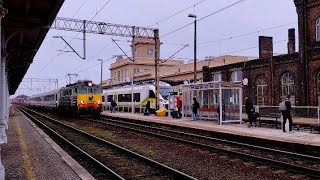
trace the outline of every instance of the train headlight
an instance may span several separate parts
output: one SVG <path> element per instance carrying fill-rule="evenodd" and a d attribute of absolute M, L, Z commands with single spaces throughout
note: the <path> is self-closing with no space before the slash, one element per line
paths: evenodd
<path fill-rule="evenodd" d="M 88 86 L 91 87 L 93 85 L 92 82 L 88 82 Z"/>
<path fill-rule="evenodd" d="M 79 102 L 82 104 L 84 104 L 84 101 L 82 100 Z"/>
<path fill-rule="evenodd" d="M 102 102 L 99 100 L 97 100 L 97 104 L 100 104 Z"/>

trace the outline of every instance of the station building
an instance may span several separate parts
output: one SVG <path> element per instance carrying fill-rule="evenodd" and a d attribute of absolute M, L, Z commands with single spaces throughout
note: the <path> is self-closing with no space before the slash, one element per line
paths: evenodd
<path fill-rule="evenodd" d="M 115 63 L 112 63 L 109 68 L 111 77 L 110 79 L 103 82 L 104 86 L 120 84 L 125 82 L 128 77 L 134 79 L 134 81 L 141 81 L 153 79 L 155 78 L 155 70 L 154 49 L 155 45 L 153 40 L 144 39 L 140 38 L 134 38 L 132 46 L 134 50 L 135 54 L 128 58 L 123 58 L 123 56 L 118 56 Z M 166 59 L 161 59 L 159 65 L 159 72 L 160 80 L 168 82 L 173 85 L 178 85 L 183 83 L 184 81 L 193 82 L 194 78 L 194 66 L 193 61 L 187 64 L 184 60 Z M 209 57 L 204 60 L 197 60 L 197 80 L 201 82 L 203 78 L 202 67 L 205 66 L 212 67 L 221 66 L 247 61 L 255 58 L 244 56 L 236 56 L 227 55 L 219 57 Z"/>
<path fill-rule="evenodd" d="M 259 58 L 223 66 L 213 67 L 203 67 L 203 76 L 205 82 L 215 81 L 216 77 L 221 77 L 222 81 L 241 83 L 246 77 L 248 80 L 248 84 L 243 86 L 243 97 L 248 96 L 252 98 L 255 104 L 262 105 L 277 105 L 285 96 L 290 95 L 292 104 L 298 106 L 320 106 L 320 0 L 294 0 L 298 16 L 299 51 L 295 53 L 295 47 L 296 43 L 295 36 L 295 29 L 289 29 L 288 34 L 288 54 L 276 56 L 273 55 L 273 44 L 272 37 L 259 36 Z"/>

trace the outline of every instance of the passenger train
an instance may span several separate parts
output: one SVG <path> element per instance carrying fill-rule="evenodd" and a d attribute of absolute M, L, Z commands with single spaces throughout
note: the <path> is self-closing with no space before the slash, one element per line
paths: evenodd
<path fill-rule="evenodd" d="M 100 86 L 93 84 L 92 81 L 78 81 L 77 83 L 71 84 L 58 90 L 56 90 L 36 95 L 32 96 L 27 99 L 27 105 L 35 107 L 41 107 L 49 109 L 55 109 L 61 112 L 71 112 L 71 113 L 79 116 L 81 114 L 90 114 L 94 116 L 99 116 L 101 112 L 102 108 L 102 92 Z"/>
<path fill-rule="evenodd" d="M 104 90 L 104 97 L 106 101 L 104 105 L 104 109 L 108 109 L 111 105 L 111 101 L 113 100 L 117 103 L 118 107 L 126 107 L 131 108 L 132 106 L 132 101 L 131 96 L 132 90 L 131 85 L 123 85 L 125 86 L 120 86 L 114 87 L 110 89 Z M 151 111 L 155 112 L 156 106 L 156 95 L 155 84 L 153 83 L 151 84 L 146 84 L 134 85 L 133 88 L 133 102 L 134 108 L 136 108 L 145 107 L 147 102 L 150 101 L 150 105 Z M 169 92 L 172 92 L 173 90 L 172 86 L 167 83 L 163 82 L 160 82 L 159 108 L 168 108 L 168 100 Z"/>

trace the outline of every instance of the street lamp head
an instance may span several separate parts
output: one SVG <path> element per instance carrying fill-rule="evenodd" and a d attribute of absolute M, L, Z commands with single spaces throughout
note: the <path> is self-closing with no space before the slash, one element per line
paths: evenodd
<path fill-rule="evenodd" d="M 104 61 L 102 59 L 98 59 L 98 61 Z"/>
<path fill-rule="evenodd" d="M 196 18 L 198 17 L 194 14 L 188 14 L 188 17 L 192 18 Z"/>

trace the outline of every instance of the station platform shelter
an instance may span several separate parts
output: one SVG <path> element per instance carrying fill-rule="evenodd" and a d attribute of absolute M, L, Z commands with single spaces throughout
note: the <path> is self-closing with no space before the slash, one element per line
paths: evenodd
<path fill-rule="evenodd" d="M 203 83 L 198 83 L 183 85 L 182 88 L 182 94 L 183 98 L 182 103 L 182 113 L 184 117 L 191 117 L 192 115 L 193 100 L 194 98 L 198 101 L 200 105 L 199 111 L 199 119 L 208 119 L 217 120 L 220 124 L 227 123 L 232 123 L 236 122 L 241 123 L 242 121 L 242 85 L 228 82 L 205 82 Z"/>

